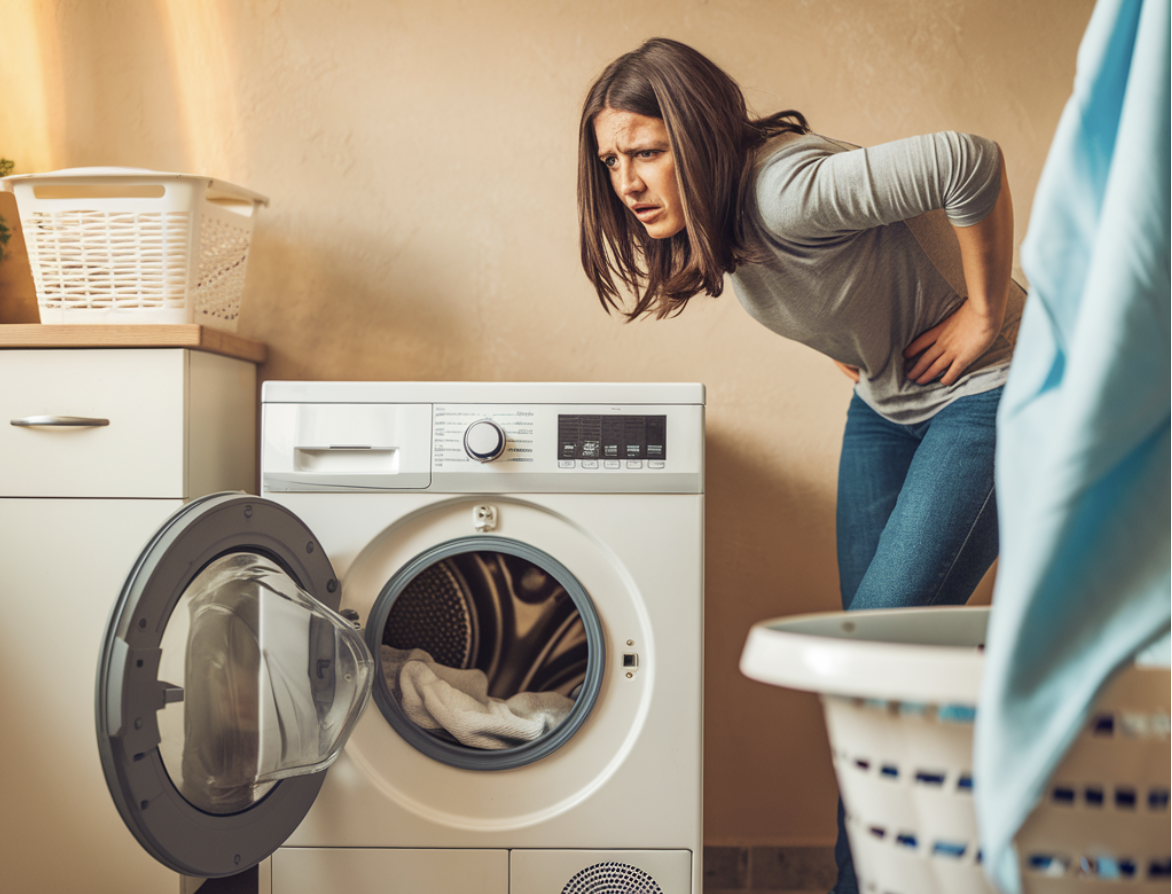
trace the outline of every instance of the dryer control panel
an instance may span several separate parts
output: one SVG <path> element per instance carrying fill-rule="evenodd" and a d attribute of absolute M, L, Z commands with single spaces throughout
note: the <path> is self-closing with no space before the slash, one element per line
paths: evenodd
<path fill-rule="evenodd" d="M 449 475 L 514 476 L 496 481 L 500 489 L 537 491 L 596 490 L 623 492 L 700 492 L 692 489 L 702 477 L 703 435 L 702 407 L 624 407 L 456 404 L 434 404 L 432 480 L 446 488 L 479 490 L 489 482 L 480 480 L 449 481 Z M 495 432 L 499 432 L 503 446 L 491 460 L 483 456 L 478 449 L 480 441 L 495 448 Z"/>
<path fill-rule="evenodd" d="M 262 477 L 264 491 L 384 491 L 425 490 L 456 493 L 593 492 L 640 493 L 703 493 L 704 411 L 700 386 L 501 385 L 475 383 L 266 383 L 263 396 Z M 563 402 L 549 397 L 598 396 L 599 389 L 617 389 L 626 397 L 677 397 L 684 386 L 698 389 L 699 402 Z M 542 400 L 493 400 L 499 398 L 534 397 Z"/>
<path fill-rule="evenodd" d="M 587 462 L 601 460 L 606 468 L 618 469 L 623 461 L 646 461 L 651 468 L 664 468 L 667 457 L 667 415 L 649 415 L 558 414 L 558 458 L 560 463 L 571 461 Z"/>

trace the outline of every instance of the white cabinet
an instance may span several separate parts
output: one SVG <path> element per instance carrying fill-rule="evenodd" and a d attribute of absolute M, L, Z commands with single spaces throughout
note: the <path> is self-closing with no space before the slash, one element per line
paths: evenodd
<path fill-rule="evenodd" d="M 0 863 L 4 890 L 133 894 L 178 891 L 179 877 L 153 860 L 128 831 L 109 796 L 99 760 L 94 719 L 95 672 L 105 623 L 127 573 L 146 541 L 184 501 L 219 489 L 255 492 L 256 370 L 252 362 L 184 348 L 0 349 L 0 680 Z M 63 416 L 109 421 L 107 426 L 11 425 L 11 421 Z"/>

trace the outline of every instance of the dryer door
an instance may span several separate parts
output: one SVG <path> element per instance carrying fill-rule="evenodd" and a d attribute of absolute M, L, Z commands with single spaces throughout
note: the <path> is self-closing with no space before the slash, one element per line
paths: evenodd
<path fill-rule="evenodd" d="M 233 492 L 201 498 L 178 510 L 148 543 L 127 578 L 106 628 L 97 674 L 96 721 L 101 762 L 113 800 L 131 832 L 153 857 L 180 874 L 210 878 L 234 874 L 257 864 L 283 843 L 312 805 L 328 768 L 338 755 L 370 696 L 373 664 L 360 632 L 336 612 L 340 593 L 331 565 L 304 522 L 276 503 Z"/>

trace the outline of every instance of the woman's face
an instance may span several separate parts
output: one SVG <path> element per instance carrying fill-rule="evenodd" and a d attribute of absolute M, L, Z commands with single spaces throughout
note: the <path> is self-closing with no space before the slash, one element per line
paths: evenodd
<path fill-rule="evenodd" d="M 599 158 L 608 169 L 612 185 L 616 193 L 643 225 L 651 239 L 666 239 L 684 230 L 685 221 L 678 183 L 666 128 L 663 119 L 607 108 L 595 115 L 594 125 Z"/>

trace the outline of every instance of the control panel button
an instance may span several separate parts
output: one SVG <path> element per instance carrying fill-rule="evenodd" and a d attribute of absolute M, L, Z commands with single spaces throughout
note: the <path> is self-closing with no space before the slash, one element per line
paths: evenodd
<path fill-rule="evenodd" d="M 564 469 L 574 469 L 576 466 L 576 461 L 572 460 L 558 460 L 558 467 Z"/>
<path fill-rule="evenodd" d="M 642 469 L 643 465 L 643 461 L 626 461 L 626 468 L 631 469 Z"/>
<path fill-rule="evenodd" d="M 480 419 L 470 424 L 465 431 L 463 441 L 465 451 L 470 458 L 481 463 L 491 462 L 499 458 L 504 452 L 507 440 L 504 430 L 497 423 L 490 419 Z"/>
<path fill-rule="evenodd" d="M 605 460 L 604 463 L 604 468 L 610 470 L 617 470 L 621 469 L 622 465 L 620 461 L 614 460 Z"/>
<path fill-rule="evenodd" d="M 661 469 L 665 468 L 665 461 L 653 461 L 648 461 L 648 467 L 652 469 Z"/>
<path fill-rule="evenodd" d="M 581 460 L 581 467 L 584 469 L 595 469 L 599 468 L 597 460 Z"/>

